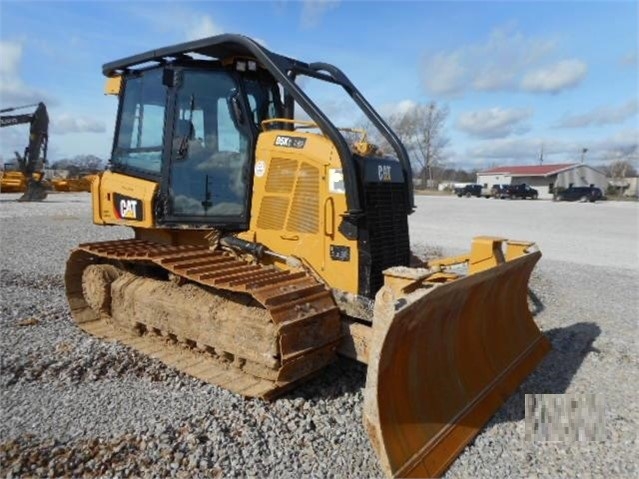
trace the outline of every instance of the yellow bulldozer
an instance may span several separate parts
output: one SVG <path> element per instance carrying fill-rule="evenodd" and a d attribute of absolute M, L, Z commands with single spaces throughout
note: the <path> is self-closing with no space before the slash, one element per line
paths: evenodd
<path fill-rule="evenodd" d="M 4 163 L 2 172 L 0 170 L 0 192 L 5 193 L 12 193 L 25 192 L 27 188 L 27 181 L 25 176 L 14 163 Z M 42 172 L 33 172 L 32 177 L 33 181 L 40 182 L 44 185 L 46 185 L 46 180 L 44 180 Z"/>
<path fill-rule="evenodd" d="M 125 225 L 134 229 L 134 239 L 80 244 L 69 256 L 65 278 L 69 306 L 79 327 L 96 336 L 116 340 L 181 371 L 244 396 L 272 399 L 314 375 L 341 354 L 368 364 L 363 421 L 384 472 L 391 476 L 440 476 L 550 349 L 549 342 L 536 326 L 527 304 L 528 279 L 541 254 L 533 243 L 492 237 L 474 238 L 468 255 L 417 262 L 410 250 L 408 217 L 414 210 L 410 156 L 396 135 L 340 69 L 328 63 L 307 63 L 271 52 L 246 36 L 227 34 L 161 48 L 105 64 L 106 92 L 119 97 L 113 152 L 108 169 L 92 182 L 93 222 L 99 225 Z M 304 76 L 341 87 L 393 149 L 390 156 L 363 140 L 349 144 L 347 130 L 338 128 L 299 85 Z M 309 117 L 304 122 L 295 118 L 298 107 Z"/>
<path fill-rule="evenodd" d="M 54 178 L 51 180 L 51 184 L 54 191 L 65 192 L 91 192 L 91 184 L 93 180 L 98 175 L 94 174 L 79 175 L 77 178 Z"/>

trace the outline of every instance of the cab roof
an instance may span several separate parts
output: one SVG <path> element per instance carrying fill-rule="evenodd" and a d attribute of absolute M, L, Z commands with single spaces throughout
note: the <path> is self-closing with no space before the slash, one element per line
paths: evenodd
<path fill-rule="evenodd" d="M 272 52 L 264 47 L 254 40 L 243 35 L 235 34 L 224 34 L 210 37 L 156 49 L 124 58 L 104 64 L 102 68 L 104 76 L 112 76 L 117 75 L 133 67 L 151 62 L 165 63 L 169 60 L 182 57 L 190 53 L 194 53 L 221 60 L 232 57 L 249 57 L 254 58 L 267 67 L 270 62 L 279 69 L 285 71 L 298 70 L 303 71 L 311 68 L 309 64 Z"/>

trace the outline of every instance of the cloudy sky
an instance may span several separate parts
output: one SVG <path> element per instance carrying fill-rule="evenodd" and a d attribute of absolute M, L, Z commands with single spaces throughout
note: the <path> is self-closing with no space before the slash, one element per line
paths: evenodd
<path fill-rule="evenodd" d="M 258 39 L 270 49 L 308 61 L 327 61 L 342 67 L 373 105 L 386 114 L 433 100 L 450 108 L 445 132 L 451 141 L 445 155 L 456 167 L 481 168 L 495 165 L 536 163 L 543 144 L 545 163 L 579 160 L 582 148 L 588 148 L 586 161 L 594 165 L 621 158 L 637 162 L 639 134 L 638 2 L 516 2 L 383 2 L 310 0 L 305 1 L 217 2 L 97 2 L 38 2 L 3 0 L 0 4 L 0 109 L 45 100 L 51 115 L 50 158 L 54 160 L 80 154 L 94 154 L 107 159 L 110 150 L 116 109 L 115 97 L 104 97 L 101 64 L 150 49 L 225 32 L 242 33 Z M 6 160 L 25 147 L 27 126 L 0 129 L 0 155 Z M 337 97 L 324 99 L 339 112 L 339 122 L 358 121 Z"/>

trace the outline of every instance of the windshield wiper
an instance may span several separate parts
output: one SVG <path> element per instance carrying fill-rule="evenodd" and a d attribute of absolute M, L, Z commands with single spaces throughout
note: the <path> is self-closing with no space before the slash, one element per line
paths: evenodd
<path fill-rule="evenodd" d="M 188 114 L 189 130 L 186 134 L 180 137 L 180 141 L 177 152 L 177 159 L 182 160 L 186 158 L 188 154 L 189 148 L 189 142 L 193 133 L 193 125 L 192 120 L 195 102 L 194 94 L 191 93 L 189 110 Z"/>

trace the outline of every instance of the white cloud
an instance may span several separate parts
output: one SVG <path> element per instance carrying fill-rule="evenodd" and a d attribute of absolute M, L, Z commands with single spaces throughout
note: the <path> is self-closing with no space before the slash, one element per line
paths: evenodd
<path fill-rule="evenodd" d="M 182 5 L 174 4 L 163 4 L 161 8 L 149 4 L 141 3 L 128 7 L 128 11 L 133 15 L 148 23 L 150 27 L 160 33 L 167 34 L 173 34 L 185 40 L 194 40 L 224 33 L 224 30 L 216 23 L 211 15 L 202 12 Z"/>
<path fill-rule="evenodd" d="M 267 43 L 264 39 L 256 37 L 251 37 L 252 39 L 262 46 L 266 48 L 269 48 Z"/>
<path fill-rule="evenodd" d="M 618 124 L 635 115 L 639 110 L 639 103 L 636 99 L 632 99 L 620 105 L 616 106 L 602 106 L 591 110 L 582 114 L 566 115 L 558 122 L 557 127 L 564 128 L 577 128 L 591 126 L 600 126 L 610 124 Z"/>
<path fill-rule="evenodd" d="M 226 33 L 229 33 L 227 28 L 215 21 L 214 17 L 199 10 L 189 8 L 182 5 L 165 5 L 160 11 L 156 8 L 149 8 L 143 4 L 129 7 L 128 11 L 148 23 L 152 29 L 163 34 L 174 34 L 179 40 L 190 41 L 197 40 Z M 267 42 L 263 38 L 252 37 L 249 33 L 245 33 L 264 47 L 268 48 Z M 194 58 L 209 58 L 195 54 Z M 147 46 L 157 47 L 157 44 Z"/>
<path fill-rule="evenodd" d="M 4 60 L 0 64 L 0 75 L 12 75 L 17 72 L 22 53 L 22 47 L 20 43 L 7 41 L 0 41 L 0 54 Z"/>
<path fill-rule="evenodd" d="M 596 157 L 602 160 L 626 160 L 637 164 L 639 161 L 639 130 L 635 129 L 628 129 L 620 131 L 609 137 L 594 143 L 592 148 Z"/>
<path fill-rule="evenodd" d="M 104 121 L 86 116 L 77 116 L 66 113 L 52 118 L 50 125 L 50 132 L 61 135 L 71 133 L 102 133 L 106 132 L 106 126 Z"/>
<path fill-rule="evenodd" d="M 301 23 L 303 28 L 311 28 L 317 26 L 321 21 L 325 14 L 331 10 L 337 8 L 340 2 L 339 0 L 304 0 L 303 3 L 301 15 Z"/>
<path fill-rule="evenodd" d="M 86 116 L 66 114 L 55 115 L 50 112 L 48 158 L 54 161 L 62 155 L 72 156 L 78 154 L 97 154 L 104 157 L 109 150 L 112 136 L 106 135 L 107 129 L 104 121 Z M 7 161 L 13 161 L 14 156 L 13 152 L 16 151 L 22 154 L 29 141 L 29 124 L 24 124 L 0 129 L 0 157 Z"/>
<path fill-rule="evenodd" d="M 472 146 L 468 150 L 468 156 L 475 158 L 488 159 L 511 160 L 522 163 L 536 161 L 539 157 L 540 150 L 543 144 L 544 155 L 565 154 L 574 151 L 576 147 L 568 142 L 561 140 L 551 140 L 539 138 L 503 138 L 487 141 L 482 141 Z"/>
<path fill-rule="evenodd" d="M 515 133 L 523 133 L 529 129 L 522 122 L 531 117 L 533 113 L 531 109 L 505 109 L 496 107 L 484 110 L 474 111 L 461 113 L 457 119 L 456 126 L 458 129 L 472 136 L 483 138 L 496 138 L 505 137 Z"/>
<path fill-rule="evenodd" d="M 469 79 L 468 69 L 463 65 L 464 61 L 462 52 L 454 52 L 450 54 L 441 53 L 428 60 L 424 68 L 424 82 L 428 90 L 436 94 L 452 95 L 461 91 L 467 86 Z"/>
<path fill-rule="evenodd" d="M 406 99 L 400 101 L 396 103 L 382 105 L 379 109 L 379 113 L 380 113 L 382 117 L 387 118 L 397 114 L 402 115 L 408 112 L 416 107 L 417 103 L 410 99 Z"/>
<path fill-rule="evenodd" d="M 550 138 L 509 138 L 479 141 L 467 149 L 467 157 L 478 163 L 488 160 L 496 160 L 501 164 L 534 164 L 538 159 L 543 144 L 545 163 L 558 162 L 580 162 L 582 148 L 588 148 L 586 162 L 592 165 L 613 159 L 622 159 L 632 161 L 639 161 L 639 130 L 627 129 L 606 137 L 598 139 L 593 138 L 587 141 Z"/>
<path fill-rule="evenodd" d="M 43 101 L 49 106 L 56 103 L 51 97 L 25 83 L 20 76 L 20 66 L 24 49 L 20 42 L 2 40 L 0 44 L 0 108 L 16 107 Z M 13 161 L 13 152 L 18 151 L 21 155 L 28 143 L 29 128 L 28 123 L 0 129 L 0 152 L 4 161 Z M 24 109 L 6 113 L 7 115 L 14 114 L 27 114 L 35 112 L 35 107 L 28 109 Z"/>
<path fill-rule="evenodd" d="M 452 96 L 460 94 L 467 90 L 487 91 L 510 90 L 522 90 L 522 79 L 547 65 L 556 54 L 557 41 L 550 37 L 527 37 L 510 27 L 494 29 L 486 40 L 476 43 L 463 45 L 451 50 L 426 55 L 423 62 L 422 76 L 423 84 L 429 93 L 435 95 Z M 538 87 L 535 91 L 550 91 Z M 564 67 L 564 60 L 559 66 Z M 569 86 L 575 86 L 569 82 Z"/>
<path fill-rule="evenodd" d="M 4 107 L 19 106 L 36 103 L 40 101 L 44 101 L 49 104 L 55 103 L 52 99 L 42 92 L 25 84 L 20 75 L 20 65 L 23 53 L 23 48 L 21 43 L 16 41 L 0 41 L 0 57 L 2 60 L 0 63 L 0 104 Z"/>
<path fill-rule="evenodd" d="M 187 22 L 185 26 L 184 25 L 187 40 L 194 40 L 209 37 L 223 33 L 223 31 L 213 20 L 209 15 L 187 15 Z"/>
<path fill-rule="evenodd" d="M 562 90 L 574 87 L 584 79 L 588 70 L 586 63 L 577 59 L 561 60 L 552 65 L 548 66 L 526 73 L 523 78 L 521 84 L 523 90 L 534 92 L 542 92 L 557 93 Z"/>
<path fill-rule="evenodd" d="M 0 145 L 2 146 L 0 150 L 0 158 L 5 162 L 13 162 L 15 157 L 13 152 L 16 151 L 21 154 L 28 143 L 28 137 L 29 133 L 28 126 L 23 127 L 7 127 L 0 129 Z"/>

